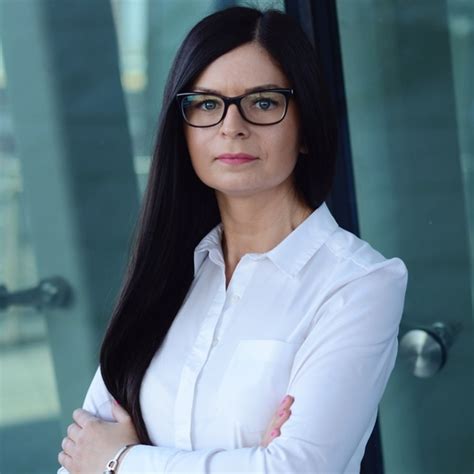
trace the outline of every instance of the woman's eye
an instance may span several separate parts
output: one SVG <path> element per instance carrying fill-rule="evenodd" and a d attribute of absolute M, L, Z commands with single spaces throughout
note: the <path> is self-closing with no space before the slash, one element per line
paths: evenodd
<path fill-rule="evenodd" d="M 254 104 L 258 104 L 259 107 L 263 110 L 267 110 L 274 106 L 278 104 L 274 101 L 270 99 L 258 99 L 256 100 L 255 100 Z"/>
<path fill-rule="evenodd" d="M 212 100 L 204 100 L 206 101 L 202 101 L 197 104 L 196 103 L 196 107 L 201 109 L 210 111 L 215 109 L 218 105 L 216 101 Z"/>

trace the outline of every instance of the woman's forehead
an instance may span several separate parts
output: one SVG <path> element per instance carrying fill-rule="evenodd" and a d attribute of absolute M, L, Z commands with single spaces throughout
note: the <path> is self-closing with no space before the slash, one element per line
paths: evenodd
<path fill-rule="evenodd" d="M 271 83 L 267 83 L 265 84 L 261 84 L 249 87 L 246 88 L 242 87 L 242 93 L 249 93 L 264 89 L 268 89 L 286 87 L 281 84 Z M 197 84 L 193 87 L 196 91 L 200 91 L 210 93 L 222 94 L 223 91 L 218 89 L 213 89 Z"/>
<path fill-rule="evenodd" d="M 219 57 L 207 66 L 196 79 L 193 84 L 194 87 L 200 86 L 204 92 L 204 90 L 222 93 L 232 91 L 239 94 L 249 92 L 253 89 L 261 86 L 282 87 L 289 87 L 288 81 L 285 75 L 280 68 L 266 50 L 260 46 L 253 43 L 248 43 L 232 50 Z"/>

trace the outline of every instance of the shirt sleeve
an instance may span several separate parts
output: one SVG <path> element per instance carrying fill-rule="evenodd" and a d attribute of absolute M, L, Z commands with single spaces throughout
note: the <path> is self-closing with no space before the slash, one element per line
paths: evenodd
<path fill-rule="evenodd" d="M 296 353 L 287 392 L 295 398 L 290 417 L 281 428 L 281 434 L 266 447 L 250 447 L 235 449 L 211 449 L 188 451 L 173 448 L 139 445 L 132 448 L 126 453 L 119 468 L 119 474 L 146 473 L 191 473 L 200 474 L 257 472 L 262 473 L 345 473 L 351 470 L 350 461 L 357 449 L 365 446 L 375 423 L 378 406 L 395 363 L 398 347 L 397 339 L 403 308 L 408 276 L 406 267 L 400 259 L 394 258 L 371 266 L 354 279 L 333 291 L 331 296 L 317 310 L 306 338 Z M 359 472 L 360 462 L 355 472 Z"/>
<path fill-rule="evenodd" d="M 82 408 L 88 411 L 94 415 L 104 420 L 111 421 L 116 421 L 112 413 L 112 405 L 113 399 L 106 388 L 101 375 L 100 367 L 98 367 L 93 378 L 85 397 Z M 70 474 L 64 467 L 60 467 L 57 472 L 57 474 Z"/>

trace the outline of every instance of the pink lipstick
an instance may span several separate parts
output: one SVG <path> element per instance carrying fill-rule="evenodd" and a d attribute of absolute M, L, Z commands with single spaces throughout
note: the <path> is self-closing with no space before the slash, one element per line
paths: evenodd
<path fill-rule="evenodd" d="M 223 154 L 218 156 L 217 159 L 222 162 L 224 163 L 231 164 L 241 164 L 256 160 L 258 158 L 257 157 L 243 153 L 231 154 L 227 153 L 229 154 Z"/>

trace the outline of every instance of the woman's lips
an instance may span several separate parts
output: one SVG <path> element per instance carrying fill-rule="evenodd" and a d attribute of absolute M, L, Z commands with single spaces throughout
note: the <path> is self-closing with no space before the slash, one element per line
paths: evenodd
<path fill-rule="evenodd" d="M 218 160 L 224 163 L 231 164 L 240 164 L 245 163 L 256 160 L 258 158 L 251 155 L 240 153 L 236 154 L 223 154 L 217 157 Z"/>

